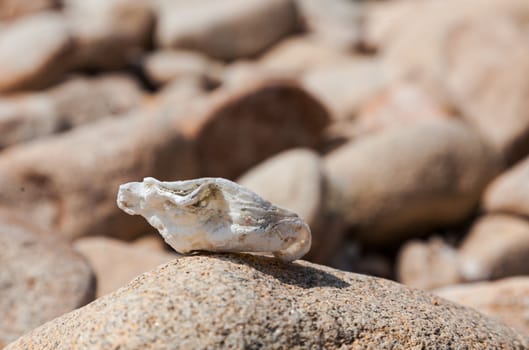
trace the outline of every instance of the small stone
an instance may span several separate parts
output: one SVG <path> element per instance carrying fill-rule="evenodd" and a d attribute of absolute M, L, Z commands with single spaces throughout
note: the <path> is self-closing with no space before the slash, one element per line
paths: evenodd
<path fill-rule="evenodd" d="M 103 237 L 87 237 L 76 240 L 73 245 L 75 249 L 83 255 L 89 262 L 93 269 L 97 279 L 97 297 L 107 294 L 125 285 L 135 277 L 175 258 L 177 255 L 173 253 L 152 250 L 127 243 L 114 239 Z"/>
<path fill-rule="evenodd" d="M 484 282 L 464 284 L 462 285 L 450 286 L 435 290 L 434 293 L 453 302 L 473 308 L 484 314 L 497 319 L 514 328 L 524 335 L 529 336 L 529 277 L 524 276 L 503 279 L 492 282 Z"/>
<path fill-rule="evenodd" d="M 285 264 L 270 258 L 245 255 L 199 255 L 178 258 L 136 278 L 125 287 L 103 297 L 85 307 L 62 316 L 32 331 L 8 346 L 5 350 L 54 348 L 58 350 L 77 348 L 164 349 L 178 347 L 188 349 L 221 348 L 257 348 L 276 349 L 295 348 L 357 349 L 377 348 L 494 348 L 500 344 L 507 349 L 523 349 L 529 347 L 529 340 L 508 327 L 471 309 L 456 305 L 439 297 L 386 280 L 342 271 L 301 261 L 293 264 Z"/>
<path fill-rule="evenodd" d="M 508 215 L 498 214 L 484 216 L 477 221 L 466 236 L 459 249 L 461 274 L 465 280 L 472 281 L 501 278 L 511 276 L 529 274 L 529 222 L 523 218 Z"/>

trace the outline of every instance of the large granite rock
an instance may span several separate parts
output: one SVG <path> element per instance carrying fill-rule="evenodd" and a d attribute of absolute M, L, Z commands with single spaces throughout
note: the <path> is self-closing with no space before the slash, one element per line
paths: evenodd
<path fill-rule="evenodd" d="M 179 258 L 138 277 L 126 287 L 103 297 L 83 308 L 62 316 L 32 331 L 8 346 L 5 350 L 50 348 L 59 349 L 85 348 L 162 349 L 265 348 L 270 349 L 301 348 L 352 349 L 385 348 L 493 348 L 499 345 L 506 349 L 523 349 L 529 346 L 528 340 L 510 328 L 471 309 L 456 305 L 435 296 L 387 280 L 345 272 L 301 261 L 287 265 L 271 258 L 246 255 L 221 255 L 198 255 Z"/>
<path fill-rule="evenodd" d="M 449 120 L 415 124 L 407 128 L 398 128 L 353 142 L 339 148 L 326 156 L 325 167 L 329 181 L 332 211 L 338 213 L 353 230 L 356 237 L 367 242 L 384 244 L 422 233 L 439 226 L 459 223 L 470 215 L 477 205 L 483 189 L 494 174 L 494 159 L 474 131 L 459 122 Z"/>
<path fill-rule="evenodd" d="M 36 327 L 56 317 L 86 304 L 95 298 L 95 279 L 89 264 L 68 245 L 55 239 L 47 232 L 41 232 L 30 225 L 15 218 L 10 214 L 0 212 L 0 308 L 2 312 L 2 320 L 0 324 L 0 348 Z"/>

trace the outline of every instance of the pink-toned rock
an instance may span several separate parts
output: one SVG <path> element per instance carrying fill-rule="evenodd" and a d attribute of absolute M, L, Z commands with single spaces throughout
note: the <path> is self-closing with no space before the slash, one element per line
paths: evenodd
<path fill-rule="evenodd" d="M 33 13 L 45 10 L 56 8 L 59 4 L 59 0 L 33 0 L 29 1 L 11 0 L 2 0 L 0 3 L 0 21 L 8 20 L 6 21 L 12 20 L 19 17 L 26 16 Z"/>
<path fill-rule="evenodd" d="M 397 277 L 400 282 L 411 287 L 423 289 L 432 289 L 461 282 L 459 271 L 457 250 L 453 247 L 447 244 L 440 238 L 437 237 L 425 242 L 414 240 L 407 242 L 400 250 L 397 259 Z"/>
<path fill-rule="evenodd" d="M 308 93 L 296 84 L 286 81 L 277 81 L 239 88 L 234 90 L 220 91 L 211 98 L 211 105 L 201 117 L 184 122 L 183 129 L 188 137 L 195 141 L 197 152 L 197 159 L 200 164 L 200 175 L 205 176 L 218 176 L 233 179 L 239 176 L 247 169 L 265 159 L 285 149 L 296 147 L 316 147 L 319 143 L 324 129 L 330 118 L 324 107 Z"/>
<path fill-rule="evenodd" d="M 194 78 L 202 80 L 205 85 L 218 85 L 222 74 L 222 65 L 196 52 L 181 50 L 164 50 L 157 51 L 146 57 L 143 64 L 145 72 L 150 82 L 156 85 L 163 85 L 168 83 L 177 79 Z"/>
<path fill-rule="evenodd" d="M 492 282 L 483 282 L 451 286 L 435 290 L 434 293 L 446 299 L 475 309 L 486 315 L 493 317 L 501 321 L 517 330 L 522 334 L 529 336 L 529 277 L 525 276 L 513 277 Z"/>
<path fill-rule="evenodd" d="M 321 263 L 328 263 L 340 242 L 342 237 L 342 231 L 330 222 L 326 216 L 324 205 L 325 191 L 325 181 L 321 162 L 318 154 L 311 150 L 305 149 L 293 149 L 278 154 L 257 165 L 245 173 L 237 182 L 257 193 L 264 198 L 281 207 L 289 209 L 301 216 L 310 226 L 312 233 L 312 244 L 311 251 L 304 257 L 309 260 Z"/>
<path fill-rule="evenodd" d="M 338 216 L 342 217 L 358 239 L 368 242 L 383 244 L 402 240 L 438 227 L 459 223 L 470 216 L 477 205 L 484 187 L 496 172 L 495 159 L 476 133 L 460 121 L 438 120 L 418 124 L 405 128 L 398 128 L 348 143 L 325 156 L 325 167 L 330 186 L 330 207 Z"/>
<path fill-rule="evenodd" d="M 333 119 L 337 120 L 352 119 L 357 113 L 361 105 L 383 88 L 386 83 L 385 75 L 378 60 L 356 57 L 350 61 L 320 66 L 306 72 L 301 79 L 303 87 L 320 99 L 332 112 Z"/>
<path fill-rule="evenodd" d="M 154 17 L 151 1 L 147 0 L 137 0 L 133 1 L 123 0 L 63 0 L 63 11 L 71 29 L 76 44 L 75 59 L 75 64 L 80 67 L 111 69 L 124 67 L 128 63 L 132 62 L 140 56 L 142 52 L 146 50 L 153 27 Z"/>
<path fill-rule="evenodd" d="M 523 216 L 529 216 L 529 157 L 499 176 L 487 187 L 483 200 L 483 205 L 486 211 L 492 213 L 496 212 L 513 214 Z"/>
<path fill-rule="evenodd" d="M 506 215 L 487 215 L 478 220 L 471 229 L 459 248 L 460 271 L 464 280 L 471 281 L 490 279 L 494 279 L 511 276 L 529 274 L 529 222 L 523 218 Z"/>
<path fill-rule="evenodd" d="M 69 68 L 72 45 L 72 40 L 65 21 L 60 14 L 52 12 L 45 12 L 19 19 L 5 26 L 0 29 L 0 65 L 1 69 L 0 80 L 0 92 L 26 88 L 40 88 L 58 79 L 61 74 Z"/>
<path fill-rule="evenodd" d="M 125 285 L 137 276 L 177 257 L 176 253 L 163 252 L 137 246 L 117 240 L 103 237 L 85 237 L 74 242 L 74 248 L 84 256 L 90 263 L 93 269 L 97 279 L 97 297 L 107 294 Z"/>
<path fill-rule="evenodd" d="M 357 117 L 355 119 L 355 133 L 359 136 L 397 127 L 406 127 L 421 122 L 432 120 L 440 120 L 453 117 L 448 110 L 439 104 L 423 90 L 411 84 L 405 83 L 401 83 L 389 87 L 376 95 L 361 107 Z"/>
<path fill-rule="evenodd" d="M 2 322 L 0 322 L 0 348 L 25 333 L 46 322 L 65 313 L 82 306 L 93 300 L 95 296 L 95 278 L 88 263 L 68 245 L 53 238 L 51 232 L 43 232 L 33 227 L 28 222 L 21 221 L 25 216 L 18 218 L 10 213 L 0 212 L 0 307 L 2 311 Z"/>
<path fill-rule="evenodd" d="M 167 252 L 168 249 L 172 249 L 164 241 L 160 234 L 157 232 L 151 232 L 144 235 L 134 240 L 131 244 L 137 247 L 152 250 L 159 252 Z"/>
<path fill-rule="evenodd" d="M 263 67 L 274 71 L 297 75 L 302 74 L 311 69 L 321 66 L 329 65 L 354 59 L 353 57 L 346 54 L 331 47 L 325 45 L 311 37 L 305 36 L 297 36 L 288 38 L 282 41 L 269 50 L 260 58 L 259 63 Z"/>
<path fill-rule="evenodd" d="M 142 101 L 142 93 L 137 83 L 131 78 L 121 75 L 113 75 L 109 74 L 99 78 L 74 78 L 41 93 L 23 94 L 0 97 L 0 133 L 2 137 L 0 141 L 0 149 L 18 143 L 32 140 L 60 132 L 103 118 L 120 116 L 139 106 Z"/>
<path fill-rule="evenodd" d="M 296 29 L 298 24 L 296 8 L 293 0 L 226 0 L 221 2 L 214 0 L 203 0 L 191 2 L 177 2 L 168 0 L 159 2 L 156 36 L 158 46 L 188 49 L 199 51 L 217 59 L 234 59 L 242 57 L 256 55 Z"/>

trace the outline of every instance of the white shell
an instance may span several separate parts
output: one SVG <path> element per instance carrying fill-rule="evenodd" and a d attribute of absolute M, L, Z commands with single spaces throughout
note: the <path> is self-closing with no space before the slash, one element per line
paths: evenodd
<path fill-rule="evenodd" d="M 181 254 L 197 250 L 203 250 L 219 252 L 270 252 L 283 261 L 292 261 L 300 258 L 309 251 L 311 244 L 311 234 L 309 226 L 295 213 L 278 207 L 263 199 L 251 191 L 231 181 L 221 178 L 204 178 L 184 181 L 164 182 L 151 178 L 146 178 L 141 182 L 130 182 L 120 186 L 117 201 L 118 206 L 130 215 L 141 215 L 147 219 L 150 224 L 158 230 L 168 244 Z"/>

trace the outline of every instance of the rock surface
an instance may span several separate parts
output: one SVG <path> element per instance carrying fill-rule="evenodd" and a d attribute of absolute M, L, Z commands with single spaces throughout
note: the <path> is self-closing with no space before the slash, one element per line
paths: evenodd
<path fill-rule="evenodd" d="M 329 122 L 330 118 L 325 108 L 314 98 L 296 84 L 288 81 L 268 82 L 238 88 L 232 91 L 221 91 L 212 98 L 211 106 L 203 115 L 185 126 L 186 135 L 196 143 L 201 176 L 212 176 L 233 179 L 239 176 L 246 170 L 261 161 L 285 149 L 296 147 L 314 147 L 319 144 L 325 127 Z"/>
<path fill-rule="evenodd" d="M 4 67 L 0 76 L 0 92 L 25 88 L 40 88 L 55 80 L 68 69 L 68 56 L 71 52 L 73 43 L 65 21 L 59 14 L 52 12 L 45 12 L 22 18 L 0 29 L 0 67 Z M 60 60 L 64 63 L 59 65 L 55 63 Z"/>
<path fill-rule="evenodd" d="M 529 223 L 526 219 L 508 215 L 487 215 L 478 220 L 466 236 L 459 249 L 460 268 L 463 278 L 468 281 L 500 278 L 517 275 L 529 274 Z"/>
<path fill-rule="evenodd" d="M 309 224 L 312 234 L 312 244 L 311 251 L 304 258 L 319 263 L 327 262 L 334 252 L 341 239 L 341 232 L 338 227 L 333 228 L 332 222 L 327 222 L 323 203 L 325 196 L 325 181 L 321 162 L 318 154 L 308 149 L 293 149 L 278 154 L 247 171 L 237 182 L 241 185 L 255 192 L 264 198 L 279 206 L 290 210 L 296 213 Z"/>
<path fill-rule="evenodd" d="M 64 349 L 94 347 L 117 347 L 121 349 L 206 348 L 359 348 L 492 348 L 499 344 L 508 349 L 522 349 L 529 346 L 528 340 L 510 328 L 471 309 L 456 305 L 422 291 L 410 289 L 390 281 L 336 270 L 304 262 L 283 264 L 269 258 L 244 255 L 199 255 L 176 259 L 137 278 L 126 287 L 103 297 L 83 308 L 67 314 L 32 331 L 8 346 L 6 350 L 22 348 L 28 349 L 47 348 Z"/>
<path fill-rule="evenodd" d="M 107 294 L 125 285 L 137 276 L 175 258 L 177 255 L 173 253 L 163 252 L 137 246 L 114 239 L 103 237 L 86 237 L 74 241 L 74 248 L 84 256 L 90 263 L 93 269 L 97 279 L 97 297 Z"/>
<path fill-rule="evenodd" d="M 474 132 L 463 124 L 455 121 L 437 121 L 414 125 L 407 128 L 391 130 L 342 146 L 325 157 L 325 168 L 329 180 L 331 209 L 341 215 L 360 240 L 373 243 L 387 243 L 415 235 L 441 225 L 455 224 L 467 218 L 477 206 L 482 190 L 494 174 L 494 160 L 488 149 Z"/>
<path fill-rule="evenodd" d="M 459 267 L 458 253 L 455 248 L 447 244 L 440 238 L 435 237 L 427 242 L 415 241 L 409 241 L 403 245 L 399 252 L 397 260 L 397 277 L 400 282 L 408 286 L 427 290 L 436 288 L 461 282 Z"/>
<path fill-rule="evenodd" d="M 159 115 L 147 110 L 141 110 L 130 115 L 115 119 L 103 120 L 59 135 L 10 148 L 2 152 L 0 159 L 0 208 L 24 213 L 27 219 L 39 226 L 53 231 L 69 239 L 98 234 L 131 239 L 145 232 L 148 226 L 142 219 L 124 214 L 117 207 L 115 201 L 119 185 L 125 182 L 140 179 L 146 176 L 157 176 L 164 179 L 192 178 L 197 176 L 197 168 L 191 143 L 175 128 L 173 116 Z"/>
<path fill-rule="evenodd" d="M 487 187 L 483 200 L 483 205 L 486 211 L 492 213 L 507 213 L 522 216 L 529 216 L 529 157 L 499 176 Z"/>
<path fill-rule="evenodd" d="M 293 32 L 297 26 L 297 15 L 295 6 L 292 0 L 227 0 L 220 2 L 213 0 L 203 0 L 191 2 L 178 2 L 170 1 L 160 1 L 156 34 L 156 38 L 159 45 L 165 48 L 169 47 L 196 50 L 215 58 L 228 60 L 257 54 L 273 44 L 284 36 Z"/>
<path fill-rule="evenodd" d="M 0 218 L 0 308 L 2 312 L 2 322 L 0 322 L 0 347 L 14 340 L 23 334 L 44 323 L 67 312 L 82 306 L 94 299 L 95 295 L 95 278 L 89 265 L 84 259 L 66 244 L 51 238 L 51 234 L 40 231 L 6 213 L 2 212 Z"/>
<path fill-rule="evenodd" d="M 484 282 L 445 287 L 445 288 L 435 290 L 434 293 L 453 302 L 473 308 L 484 314 L 498 319 L 517 330 L 524 335 L 529 336 L 529 278 L 526 276 L 513 277 L 492 282 Z"/>

